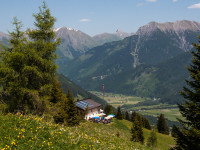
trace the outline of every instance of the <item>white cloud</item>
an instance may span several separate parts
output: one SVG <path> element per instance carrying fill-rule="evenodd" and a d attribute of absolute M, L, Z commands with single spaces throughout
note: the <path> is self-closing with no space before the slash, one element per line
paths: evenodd
<path fill-rule="evenodd" d="M 140 7 L 144 5 L 144 3 L 139 3 L 135 6 L 138 7 Z"/>
<path fill-rule="evenodd" d="M 148 2 L 156 2 L 158 0 L 145 0 Z"/>
<path fill-rule="evenodd" d="M 189 8 L 191 9 L 196 8 L 200 8 L 200 3 L 196 3 L 198 4 L 194 4 L 188 7 Z"/>
<path fill-rule="evenodd" d="M 90 22 L 92 20 L 88 19 L 80 19 L 80 22 Z"/>
<path fill-rule="evenodd" d="M 172 0 L 173 2 L 177 2 L 179 0 Z"/>

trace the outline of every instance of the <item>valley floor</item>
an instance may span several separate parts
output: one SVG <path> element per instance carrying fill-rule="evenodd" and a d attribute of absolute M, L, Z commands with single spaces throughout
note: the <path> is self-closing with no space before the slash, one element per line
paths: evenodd
<path fill-rule="evenodd" d="M 92 93 L 101 98 L 105 100 L 114 107 L 116 108 L 119 106 L 121 106 L 122 110 L 128 110 L 129 112 L 134 111 L 138 112 L 143 115 L 151 116 L 156 117 L 160 115 L 161 113 L 165 115 L 165 119 L 166 118 L 171 121 L 177 121 L 177 118 L 183 119 L 181 115 L 177 106 L 178 105 L 160 104 L 145 105 L 141 105 L 135 106 L 133 105 L 140 103 L 138 102 L 151 101 L 152 103 L 156 100 L 155 99 L 153 100 L 149 98 L 133 96 L 128 96 L 121 94 L 108 93 L 104 93 L 104 97 L 102 92 L 91 91 L 91 93 Z"/>

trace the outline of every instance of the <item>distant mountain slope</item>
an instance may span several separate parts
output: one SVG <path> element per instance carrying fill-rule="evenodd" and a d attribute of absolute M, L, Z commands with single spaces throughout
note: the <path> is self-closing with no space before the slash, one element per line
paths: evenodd
<path fill-rule="evenodd" d="M 3 42 L 3 43 L 8 45 L 9 44 L 8 39 L 9 39 L 9 35 L 4 33 L 0 31 L 0 41 Z"/>
<path fill-rule="evenodd" d="M 64 67 L 60 69 L 61 72 L 83 87 L 89 90 L 99 90 L 103 82 L 105 84 L 109 92 L 118 92 L 126 94 L 134 94 L 138 96 L 143 96 L 158 97 L 169 102 L 171 101 L 175 102 L 176 96 L 179 90 L 182 86 L 185 78 L 187 78 L 187 72 L 183 65 L 190 63 L 189 62 L 191 58 L 190 54 L 184 52 L 188 51 L 192 48 L 191 43 L 193 42 L 197 42 L 197 35 L 200 35 L 200 24 L 193 21 L 182 21 L 177 21 L 173 23 L 167 23 L 161 24 L 152 22 L 140 28 L 135 35 L 133 35 L 122 40 L 109 43 L 91 49 L 83 55 L 76 59 L 70 62 Z"/>
<path fill-rule="evenodd" d="M 83 54 L 87 51 L 92 48 L 103 44 L 108 42 L 117 41 L 123 39 L 123 38 L 131 35 L 131 34 L 124 32 L 120 30 L 117 30 L 116 33 L 111 34 L 107 33 L 97 35 L 93 37 L 90 36 L 83 32 L 82 31 L 73 29 L 74 28 L 60 27 L 62 28 L 58 28 L 54 29 L 55 32 L 57 36 L 57 38 L 61 38 L 61 43 L 58 48 L 57 53 L 59 57 L 58 56 L 57 63 L 60 67 L 61 66 L 65 64 L 67 62 L 74 59 Z M 8 45 L 9 43 L 8 44 L 9 35 L 2 32 L 0 32 L 0 41 Z"/>
<path fill-rule="evenodd" d="M 0 51 L 1 51 L 6 48 L 9 46 L 5 44 L 1 41 L 0 42 Z"/>
<path fill-rule="evenodd" d="M 105 86 L 105 91 L 108 92 L 121 93 L 130 95 L 134 95 L 142 97 L 148 97 L 160 99 L 160 101 L 164 103 L 166 102 L 171 104 L 175 104 L 183 99 L 182 98 L 179 93 L 185 83 L 184 80 L 189 78 L 189 74 L 185 66 L 189 66 L 191 59 L 191 54 L 188 52 L 182 54 L 157 65 L 141 65 L 135 68 L 125 71 L 120 72 L 119 74 L 115 74 L 104 78 L 103 76 L 101 77 L 92 78 L 88 77 L 84 77 L 77 81 L 79 85 L 85 89 L 89 90 L 93 90 L 100 91 L 103 83 Z"/>
<path fill-rule="evenodd" d="M 180 28 L 180 30 L 177 29 L 176 24 L 181 24 L 185 25 L 185 22 L 188 24 L 188 21 L 187 21 L 174 22 L 175 29 L 171 28 L 166 25 L 164 29 L 160 27 L 162 24 L 155 23 L 151 23 L 145 26 L 140 28 L 135 35 L 126 38 L 120 41 L 113 42 L 104 44 L 104 45 L 93 48 L 78 58 L 61 67 L 59 71 L 64 74 L 75 80 L 79 80 L 84 77 L 94 78 L 103 76 L 104 78 L 114 74 L 129 70 L 138 66 L 142 64 L 155 65 L 172 58 L 191 49 L 191 43 L 197 41 L 197 37 L 196 35 L 200 34 L 200 31 L 193 27 L 189 28 L 190 25 Z M 193 22 L 190 23 L 193 24 Z"/>
<path fill-rule="evenodd" d="M 112 34 L 106 33 L 97 35 L 93 37 L 92 37 L 81 31 L 70 28 L 65 27 L 61 27 L 54 30 L 57 36 L 57 38 L 61 38 L 61 43 L 57 51 L 59 58 L 57 59 L 57 63 L 61 69 L 63 65 L 69 61 L 74 59 L 88 51 L 88 50 L 92 48 L 103 44 L 108 42 L 117 41 L 122 39 L 125 37 L 131 35 L 122 31 L 117 30 L 117 32 Z"/>
<path fill-rule="evenodd" d="M 58 76 L 58 80 L 60 81 L 62 89 L 64 90 L 62 91 L 66 93 L 68 89 L 72 92 L 75 97 L 79 96 L 78 95 L 82 97 L 82 98 L 86 98 L 90 97 L 91 98 L 97 102 L 102 103 L 100 104 L 105 104 L 106 102 L 100 98 L 86 91 L 78 86 L 74 83 L 64 76 L 60 74 Z"/>

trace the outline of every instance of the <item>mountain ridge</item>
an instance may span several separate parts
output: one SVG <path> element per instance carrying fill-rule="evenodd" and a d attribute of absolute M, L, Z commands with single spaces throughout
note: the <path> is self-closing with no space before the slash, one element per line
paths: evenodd
<path fill-rule="evenodd" d="M 186 76 L 181 76 L 174 66 L 171 72 L 175 72 L 178 74 L 169 74 L 169 83 L 164 81 L 165 75 L 169 73 L 163 67 L 173 65 L 171 62 L 181 65 L 180 69 L 184 70 L 184 63 L 189 64 L 185 61 L 188 60 L 189 55 L 183 56 L 184 58 L 182 62 L 182 57 L 177 56 L 187 53 L 192 47 L 192 42 L 196 43 L 198 39 L 196 35 L 200 34 L 200 30 L 196 27 L 190 29 L 187 21 L 182 21 L 175 23 L 186 25 L 180 30 L 174 30 L 165 32 L 165 28 L 170 30 L 172 24 L 165 26 L 163 30 L 158 28 L 153 25 L 153 31 L 151 26 L 147 25 L 145 32 L 140 33 L 141 28 L 133 35 L 119 41 L 110 42 L 103 45 L 92 48 L 84 54 L 70 62 L 60 70 L 63 74 L 67 76 L 75 82 L 88 90 L 98 90 L 103 82 L 110 89 L 109 92 L 120 92 L 123 94 L 128 93 L 125 91 L 129 91 L 128 94 L 132 93 L 138 96 L 151 96 L 162 97 L 163 102 L 168 99 L 167 94 L 175 103 L 175 98 L 177 98 L 178 88 L 183 85 L 184 80 Z M 162 95 L 156 93 L 156 89 L 168 89 L 160 92 Z M 161 65 L 161 67 L 155 67 L 166 61 L 169 65 Z M 165 88 L 162 82 L 169 86 L 172 90 Z M 122 84 L 122 80 L 127 86 Z M 132 76 L 133 74 L 137 74 L 136 76 Z M 177 76 L 177 78 L 173 78 L 173 76 Z M 137 82 L 136 78 L 141 82 Z M 164 70 L 159 73 L 159 70 Z M 161 73 L 165 71 L 165 74 Z M 138 88 L 132 88 L 136 86 Z M 162 76 L 158 75 L 162 74 Z"/>

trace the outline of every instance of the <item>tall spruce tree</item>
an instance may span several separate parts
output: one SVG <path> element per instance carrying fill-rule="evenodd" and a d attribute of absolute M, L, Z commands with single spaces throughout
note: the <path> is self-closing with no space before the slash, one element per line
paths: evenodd
<path fill-rule="evenodd" d="M 134 122 L 134 121 L 137 117 L 137 113 L 134 111 L 133 110 L 131 117 L 131 121 Z"/>
<path fill-rule="evenodd" d="M 183 103 L 178 105 L 179 109 L 180 112 L 185 119 L 184 121 L 183 121 L 179 119 L 179 120 L 183 127 L 182 130 L 176 129 L 177 130 L 176 134 L 177 138 L 176 141 L 177 145 L 176 145 L 175 149 L 181 150 L 183 149 L 187 150 L 192 149 L 200 149 L 200 36 L 198 37 L 199 39 L 198 44 L 193 44 L 193 45 L 195 49 L 190 52 L 193 54 L 192 63 L 189 68 L 188 66 L 187 68 L 190 73 L 190 80 L 186 80 L 186 82 L 188 86 L 184 86 L 182 91 L 179 93 L 186 99 Z"/>
<path fill-rule="evenodd" d="M 123 118 L 120 106 L 118 106 L 117 111 L 117 113 L 115 117 L 120 120 L 124 119 Z"/>
<path fill-rule="evenodd" d="M 106 104 L 104 108 L 104 113 L 108 115 L 109 114 L 113 114 L 114 112 L 112 105 L 108 104 Z"/>
<path fill-rule="evenodd" d="M 136 118 L 133 123 L 133 125 L 131 129 L 131 141 L 135 142 L 139 142 L 144 143 L 144 137 L 143 132 L 142 125 L 137 118 Z"/>
<path fill-rule="evenodd" d="M 2 62 L 0 65 L 0 74 L 1 80 L 0 80 L 3 90 L 1 91 L 2 99 L 7 102 L 8 106 L 10 112 L 25 111 L 29 113 L 38 114 L 40 115 L 44 113 L 51 98 L 52 94 L 53 82 L 55 81 L 56 73 L 56 67 L 55 60 L 56 56 L 55 53 L 57 45 L 60 43 L 60 40 L 55 40 L 55 34 L 53 29 L 55 18 L 51 16 L 50 11 L 47 7 L 45 3 L 43 3 L 42 7 L 39 7 L 40 13 L 34 14 L 35 20 L 34 24 L 37 29 L 27 30 L 28 40 L 24 37 L 24 32 L 20 31 L 21 27 L 21 23 L 15 19 L 14 24 L 16 27 L 15 31 L 10 33 L 11 37 L 10 41 L 12 48 L 5 51 L 2 55 Z"/>
<path fill-rule="evenodd" d="M 151 126 L 148 120 L 149 119 L 147 119 L 143 117 L 142 116 L 143 127 L 147 129 L 151 130 Z"/>
<path fill-rule="evenodd" d="M 76 107 L 74 99 L 72 94 L 68 89 L 67 95 L 67 99 L 69 100 L 67 100 L 66 115 L 65 121 L 66 125 L 71 126 L 78 125 L 79 123 L 78 114 L 77 107 Z"/>
<path fill-rule="evenodd" d="M 159 118 L 158 116 L 157 126 L 158 132 L 164 134 L 169 135 L 169 129 L 167 125 L 167 123 L 165 119 L 164 114 L 160 114 Z"/>
<path fill-rule="evenodd" d="M 130 119 L 128 111 L 126 109 L 125 114 L 125 119 L 129 121 Z"/>
<path fill-rule="evenodd" d="M 24 84 L 24 79 L 22 76 L 24 67 L 26 66 L 26 61 L 25 57 L 26 49 L 26 44 L 27 40 L 24 35 L 24 33 L 21 29 L 23 25 L 22 24 L 19 20 L 15 17 L 13 21 L 13 26 L 14 24 L 15 28 L 13 32 L 9 32 L 10 34 L 10 42 L 11 48 L 6 49 L 1 53 L 1 57 L 2 61 L 0 63 L 0 83 L 2 88 L 1 93 L 1 98 L 8 106 L 8 111 L 10 112 L 14 112 L 20 110 L 22 110 L 25 103 L 24 102 L 25 88 L 26 88 Z"/>
<path fill-rule="evenodd" d="M 155 130 L 153 130 L 150 135 L 150 136 L 147 140 L 147 145 L 150 147 L 155 148 L 157 144 L 157 138 Z"/>
<path fill-rule="evenodd" d="M 32 61 L 29 68 L 26 69 L 33 74 L 33 77 L 28 78 L 28 84 L 32 85 L 33 79 L 31 78 L 35 77 L 37 79 L 34 83 L 35 85 L 30 87 L 34 89 L 39 91 L 38 93 L 40 97 L 44 98 L 42 99 L 48 98 L 51 92 L 53 86 L 53 82 L 55 81 L 57 67 L 55 63 L 56 56 L 55 52 L 57 47 L 60 42 L 60 38 L 59 40 L 55 40 L 56 36 L 54 31 L 53 30 L 54 24 L 56 19 L 52 16 L 51 15 L 50 11 L 47 7 L 45 3 L 44 1 L 42 7 L 39 7 L 39 13 L 33 15 L 35 18 L 34 26 L 35 24 L 36 29 L 30 30 L 32 29 L 28 29 L 27 33 L 31 41 L 29 41 L 29 46 L 35 51 L 37 59 Z"/>

